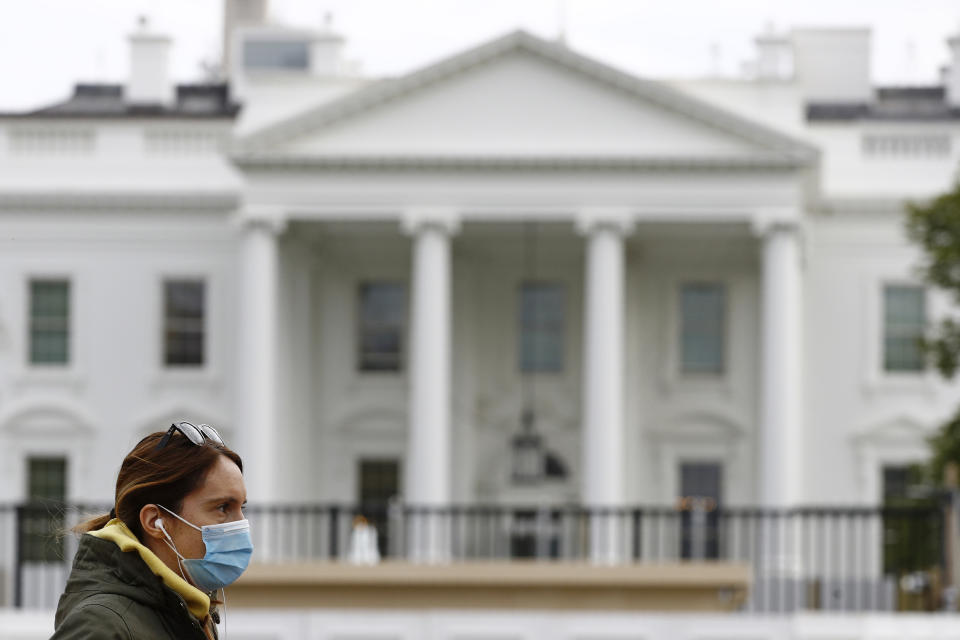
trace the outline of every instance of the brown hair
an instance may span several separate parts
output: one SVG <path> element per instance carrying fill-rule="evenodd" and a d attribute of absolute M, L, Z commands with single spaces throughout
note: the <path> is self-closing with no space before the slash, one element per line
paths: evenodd
<path fill-rule="evenodd" d="M 220 456 L 225 456 L 243 470 L 242 460 L 239 455 L 225 446 L 206 440 L 200 445 L 195 445 L 178 431 L 173 433 L 166 446 L 157 450 L 157 445 L 167 432 L 155 432 L 142 439 L 124 459 L 117 477 L 114 506 L 111 513 L 93 518 L 74 527 L 74 532 L 81 533 L 102 528 L 113 516 L 118 518 L 141 540 L 143 533 L 140 523 L 140 512 L 144 505 L 160 504 L 177 512 L 181 510 L 184 497 L 201 486 L 207 474 Z"/>

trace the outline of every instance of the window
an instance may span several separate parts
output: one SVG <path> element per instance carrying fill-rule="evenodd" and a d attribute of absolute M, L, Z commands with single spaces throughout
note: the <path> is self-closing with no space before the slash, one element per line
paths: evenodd
<path fill-rule="evenodd" d="M 725 291 L 722 285 L 707 283 L 683 284 L 681 288 L 680 313 L 681 330 L 680 335 L 680 371 L 684 374 L 720 374 L 724 372 L 725 344 Z"/>
<path fill-rule="evenodd" d="M 360 510 L 367 519 L 377 530 L 378 549 L 382 557 L 386 557 L 388 550 L 388 513 L 387 508 L 390 500 L 397 497 L 399 493 L 399 461 L 395 459 L 364 459 L 359 461 L 358 475 L 359 479 L 359 498 Z"/>
<path fill-rule="evenodd" d="M 697 462 L 680 464 L 680 507 L 682 511 L 681 522 L 681 558 L 714 559 L 719 558 L 719 508 L 721 504 L 722 484 L 722 468 L 720 463 L 710 462 Z"/>
<path fill-rule="evenodd" d="M 92 154 L 96 147 L 96 135 L 94 130 L 53 127 L 47 125 L 41 128 L 31 127 L 9 129 L 10 152 L 16 155 L 56 155 L 79 156 Z"/>
<path fill-rule="evenodd" d="M 29 562 L 60 562 L 63 558 L 64 504 L 66 496 L 66 459 L 58 457 L 54 458 L 28 458 L 27 465 L 28 501 L 21 524 L 22 560 Z"/>
<path fill-rule="evenodd" d="M 922 480 L 919 466 L 913 465 L 884 465 L 882 469 L 883 492 L 884 502 L 888 503 L 910 498 L 910 487 L 922 484 Z"/>
<path fill-rule="evenodd" d="M 220 134 L 213 132 L 204 132 L 185 129 L 159 128 L 151 130 L 147 130 L 144 134 L 145 151 L 149 154 L 156 155 L 190 155 L 210 153 L 216 153 L 222 144 L 222 138 Z"/>
<path fill-rule="evenodd" d="M 867 134 L 862 137 L 862 150 L 865 155 L 874 158 L 941 158 L 949 156 L 951 151 L 951 140 L 949 134 L 932 134 L 926 135 L 904 134 Z"/>
<path fill-rule="evenodd" d="M 309 61 L 308 52 L 308 43 L 300 41 L 246 41 L 243 48 L 243 64 L 246 69 L 269 69 L 304 70 L 308 68 Z"/>
<path fill-rule="evenodd" d="M 884 370 L 888 372 L 918 372 L 924 369 L 925 361 L 922 343 L 925 321 L 925 299 L 923 287 L 904 285 L 886 285 L 884 289 L 884 353 L 883 358 Z"/>
<path fill-rule="evenodd" d="M 546 283 L 525 283 L 521 286 L 520 297 L 520 343 L 519 347 L 520 371 L 524 373 L 551 372 L 561 372 L 564 366 L 564 325 L 565 293 L 563 285 Z"/>
<path fill-rule="evenodd" d="M 359 502 L 363 505 L 385 505 L 389 500 L 398 496 L 399 490 L 399 462 L 395 459 L 364 459 L 359 461 Z"/>
<path fill-rule="evenodd" d="M 69 337 L 70 306 L 69 299 L 70 291 L 69 282 L 62 280 L 32 280 L 30 284 L 30 312 L 29 358 L 31 364 L 67 364 L 69 360 L 70 342 Z"/>
<path fill-rule="evenodd" d="M 203 281 L 193 280 L 171 280 L 164 283 L 164 343 L 163 363 L 169 366 L 200 366 L 204 364 L 204 351 L 205 333 L 204 329 L 205 303 L 205 289 Z"/>
<path fill-rule="evenodd" d="M 360 317 L 358 366 L 361 371 L 400 371 L 402 367 L 406 311 L 406 298 L 404 286 L 400 283 L 386 282 L 369 282 L 360 284 L 359 295 L 359 309 Z"/>

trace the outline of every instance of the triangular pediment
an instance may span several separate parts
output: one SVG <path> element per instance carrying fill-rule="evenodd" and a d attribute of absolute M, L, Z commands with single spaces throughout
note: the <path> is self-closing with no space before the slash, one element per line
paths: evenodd
<path fill-rule="evenodd" d="M 548 158 L 727 158 L 742 159 L 787 158 L 802 162 L 813 155 L 812 149 L 784 135 L 717 109 L 659 83 L 641 80 L 581 56 L 562 46 L 521 32 L 517 32 L 404 77 L 380 83 L 250 135 L 240 141 L 238 156 L 302 158 L 342 157 L 401 158 L 405 157 Z"/>

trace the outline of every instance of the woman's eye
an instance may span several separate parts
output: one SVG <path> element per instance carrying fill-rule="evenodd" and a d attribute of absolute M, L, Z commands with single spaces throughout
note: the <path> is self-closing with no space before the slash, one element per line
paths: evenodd
<path fill-rule="evenodd" d="M 220 505 L 216 508 L 222 513 L 226 513 L 226 512 L 228 505 L 225 503 Z"/>

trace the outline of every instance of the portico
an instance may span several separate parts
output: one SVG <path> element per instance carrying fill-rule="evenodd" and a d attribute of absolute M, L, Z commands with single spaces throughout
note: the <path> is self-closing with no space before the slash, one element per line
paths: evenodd
<path fill-rule="evenodd" d="M 283 461 L 283 429 L 312 434 L 317 456 L 333 465 L 361 450 L 384 455 L 401 447 L 403 500 L 416 506 L 503 499 L 510 493 L 504 467 L 506 423 L 519 424 L 516 336 L 490 327 L 516 328 L 515 283 L 524 279 L 519 251 L 525 224 L 536 223 L 544 250 L 554 254 L 537 277 L 567 281 L 566 364 L 561 375 L 535 375 L 545 414 L 564 426 L 553 439 L 571 474 L 554 499 L 612 508 L 636 499 L 669 503 L 677 488 L 664 480 L 649 486 L 658 462 L 722 458 L 745 468 L 731 469 L 731 499 L 785 507 L 798 499 L 802 290 L 801 237 L 805 175 L 814 159 L 806 146 L 654 84 L 637 81 L 555 45 L 520 32 L 383 86 L 375 86 L 247 137 L 233 158 L 249 185 L 238 232 L 245 236 L 241 258 L 243 383 L 239 396 L 241 429 L 256 463 L 250 481 L 265 501 L 294 496 L 355 499 L 351 481 L 324 487 L 319 477 L 344 479 L 342 473 L 321 471 L 307 487 L 299 487 Z M 346 371 L 320 373 L 317 360 L 329 345 L 356 344 L 355 319 L 339 327 L 356 303 L 350 289 L 366 270 L 405 283 L 408 318 L 403 370 L 396 376 L 356 376 Z M 705 280 L 729 281 L 729 363 L 722 375 L 677 380 L 670 359 L 678 335 L 667 327 L 677 298 L 669 283 Z M 601 112 L 590 136 L 564 125 L 584 99 Z M 312 344 L 312 365 L 282 345 L 292 330 Z M 615 536 L 596 548 L 596 562 L 615 561 L 621 542 Z M 750 345 L 740 333 L 742 315 L 758 327 Z M 690 384 L 710 390 L 706 401 L 684 398 Z M 337 448 L 369 427 L 363 448 Z M 264 372 L 274 370 L 290 384 L 263 384 Z M 280 299 L 288 299 L 305 313 L 293 319 Z M 517 142 L 530 134 L 539 146 Z M 259 425 L 278 425 L 274 435 Z"/>

